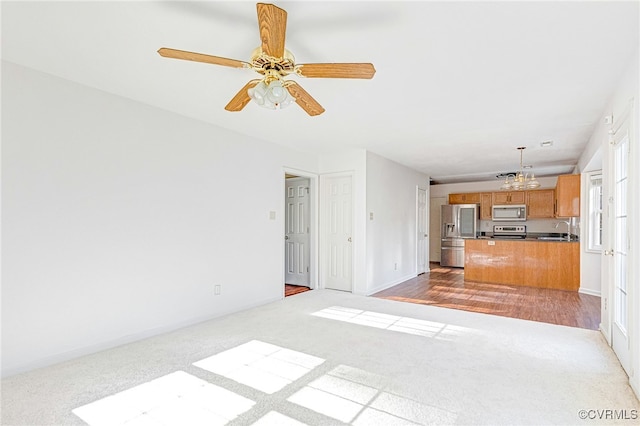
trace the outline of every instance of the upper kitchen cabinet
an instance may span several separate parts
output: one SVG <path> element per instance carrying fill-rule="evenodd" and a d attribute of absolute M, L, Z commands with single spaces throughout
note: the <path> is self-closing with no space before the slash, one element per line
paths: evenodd
<path fill-rule="evenodd" d="M 538 218 L 554 218 L 555 210 L 554 211 L 555 201 L 555 193 L 554 189 L 543 189 L 539 190 L 531 190 L 527 191 L 527 218 L 533 219 Z"/>
<path fill-rule="evenodd" d="M 580 215 L 580 174 L 573 174 L 571 175 L 562 175 L 558 176 L 555 194 L 555 216 L 560 218 L 579 217 Z"/>
<path fill-rule="evenodd" d="M 492 193 L 480 193 L 480 220 L 492 220 Z"/>
<path fill-rule="evenodd" d="M 526 202 L 525 191 L 505 191 L 501 192 L 492 192 L 492 204 L 495 205 L 523 204 Z"/>
<path fill-rule="evenodd" d="M 450 193 L 449 196 L 449 204 L 480 204 L 480 193 Z"/>

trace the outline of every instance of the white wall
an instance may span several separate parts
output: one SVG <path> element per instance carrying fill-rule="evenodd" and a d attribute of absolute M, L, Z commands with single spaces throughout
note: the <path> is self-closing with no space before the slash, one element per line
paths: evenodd
<path fill-rule="evenodd" d="M 281 298 L 283 293 L 283 217 L 284 211 L 283 166 L 317 172 L 317 158 L 247 137 L 9 63 L 2 62 L 2 214 L 3 246 L 2 292 L 2 372 L 5 376 Z M 222 285 L 221 295 L 214 297 L 214 284 Z M 276 220 L 269 220 L 269 211 L 276 211 Z"/>
<path fill-rule="evenodd" d="M 372 153 L 368 151 L 367 156 L 366 211 L 367 225 L 367 294 L 371 294 L 400 283 L 416 276 L 417 270 L 416 247 L 417 238 L 416 207 L 417 188 L 428 189 L 429 180 L 428 176 Z"/>

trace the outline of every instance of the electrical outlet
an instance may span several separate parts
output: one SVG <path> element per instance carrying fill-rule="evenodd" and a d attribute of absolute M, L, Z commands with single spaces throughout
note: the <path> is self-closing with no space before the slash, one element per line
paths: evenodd
<path fill-rule="evenodd" d="M 398 264 L 396 263 L 394 263 L 394 270 L 397 270 L 398 268 Z"/>
<path fill-rule="evenodd" d="M 219 285 L 215 285 L 214 288 L 214 295 L 220 295 L 221 291 L 221 286 Z"/>

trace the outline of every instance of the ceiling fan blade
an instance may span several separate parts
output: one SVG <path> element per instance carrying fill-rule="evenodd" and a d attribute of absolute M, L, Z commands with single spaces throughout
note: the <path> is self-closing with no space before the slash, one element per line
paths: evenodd
<path fill-rule="evenodd" d="M 307 112 L 310 116 L 314 116 L 322 114 L 325 110 L 318 102 L 295 81 L 290 80 L 285 83 L 285 86 L 289 92 L 295 99 L 296 103 Z"/>
<path fill-rule="evenodd" d="M 297 72 L 304 77 L 315 78 L 346 78 L 371 79 L 374 75 L 376 71 L 372 63 L 317 63 L 315 64 L 300 64 L 297 68 Z"/>
<path fill-rule="evenodd" d="M 197 53 L 174 49 L 168 48 L 159 48 L 158 53 L 163 57 L 179 59 L 225 66 L 239 68 L 250 68 L 251 66 L 248 62 L 221 57 Z"/>
<path fill-rule="evenodd" d="M 285 40 L 287 17 L 287 12 L 271 4 L 257 3 L 257 8 L 258 22 L 261 41 L 261 49 L 264 54 L 277 58 L 283 58 L 285 51 Z"/>
<path fill-rule="evenodd" d="M 261 80 L 251 80 L 235 95 L 225 107 L 225 110 L 234 112 L 235 111 L 241 111 L 251 100 L 247 90 L 257 85 Z"/>

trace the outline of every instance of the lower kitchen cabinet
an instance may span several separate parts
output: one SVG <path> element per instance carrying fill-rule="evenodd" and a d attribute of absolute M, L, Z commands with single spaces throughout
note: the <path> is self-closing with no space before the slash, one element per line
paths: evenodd
<path fill-rule="evenodd" d="M 464 276 L 465 280 L 494 283 L 578 291 L 580 284 L 580 244 L 576 242 L 520 241 L 478 239 L 465 241 L 465 257 Z"/>

